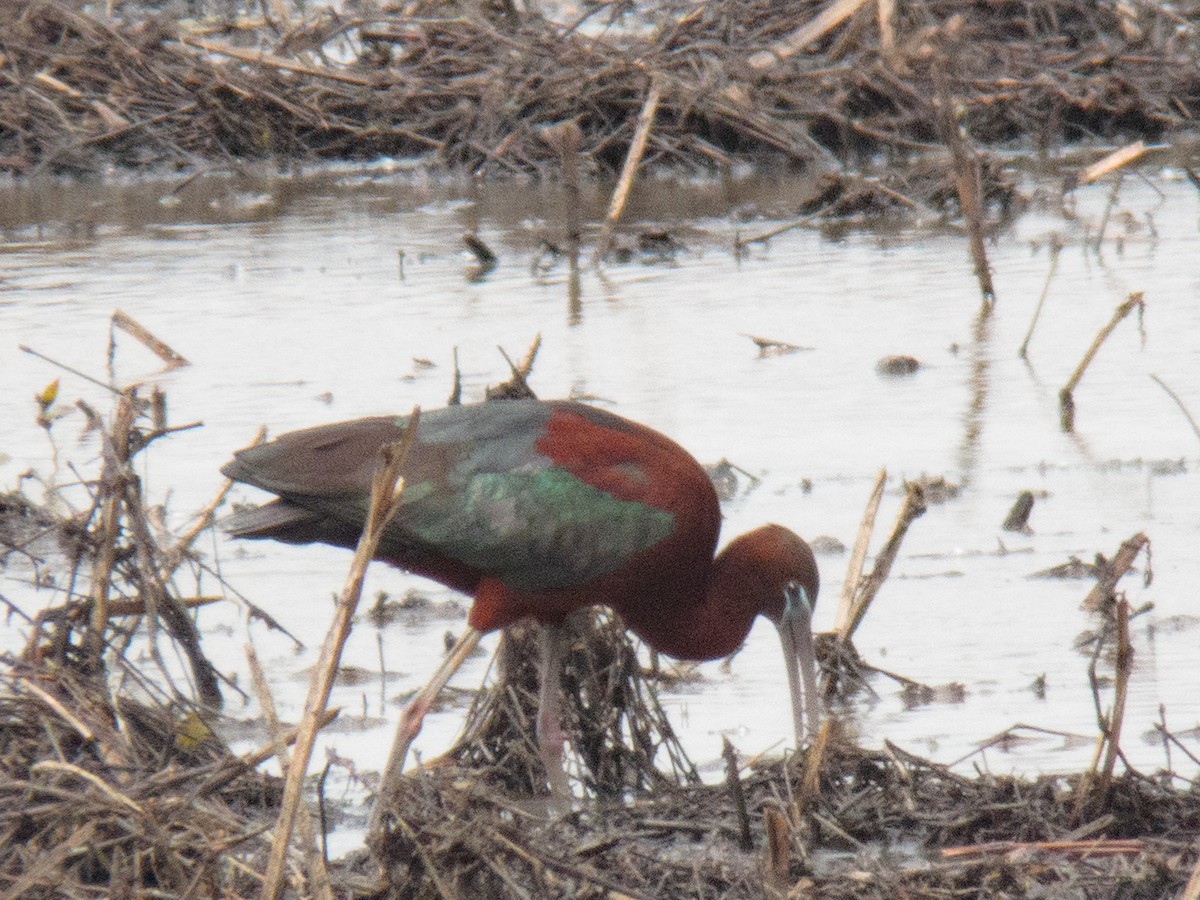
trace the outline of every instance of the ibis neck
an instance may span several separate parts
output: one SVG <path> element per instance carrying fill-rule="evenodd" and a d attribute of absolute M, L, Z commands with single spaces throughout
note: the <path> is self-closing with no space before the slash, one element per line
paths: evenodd
<path fill-rule="evenodd" d="M 755 616 L 764 606 L 759 601 L 759 581 L 734 558 L 722 553 L 714 560 L 706 582 L 688 591 L 646 600 L 634 609 L 619 609 L 628 626 L 653 649 L 679 659 L 704 661 L 727 656 L 739 648 L 749 632 Z"/>

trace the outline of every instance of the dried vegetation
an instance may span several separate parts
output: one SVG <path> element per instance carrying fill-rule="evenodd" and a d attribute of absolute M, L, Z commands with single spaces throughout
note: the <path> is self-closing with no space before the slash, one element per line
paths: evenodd
<path fill-rule="evenodd" d="M 509 635 L 498 679 L 476 702 L 463 740 L 447 758 L 401 780 L 388 827 L 372 838 L 373 858 L 326 866 L 300 812 L 297 844 L 269 861 L 284 785 L 256 768 L 298 737 L 292 728 L 256 752 L 234 757 L 210 728 L 222 676 L 204 656 L 192 614 L 204 563 L 192 548 L 220 497 L 181 535 L 168 535 L 142 496 L 131 460 L 169 428 L 158 404 L 134 387 L 117 389 L 109 416 L 84 408 L 103 453 L 82 508 L 67 507 L 52 477 L 39 503 L 19 492 L 0 497 L 0 560 L 62 590 L 66 603 L 28 620 L 25 652 L 5 659 L 0 681 L 0 892 L 11 897 L 257 896 L 276 862 L 285 892 L 296 896 L 735 897 L 1200 897 L 1200 792 L 1177 775 L 1119 768 L 1122 709 L 1130 671 L 1129 608 L 1114 585 L 1148 542 L 1143 534 L 1128 539 L 1087 596 L 1099 619 L 1090 671 L 1098 718 L 1095 764 L 1084 774 L 1023 780 L 980 773 L 972 779 L 896 749 L 859 749 L 828 724 L 812 747 L 780 761 L 733 762 L 724 785 L 701 785 L 656 701 L 656 678 L 611 618 L 578 632 L 567 671 L 567 725 L 583 809 L 548 823 L 536 805 L 544 783 L 530 729 L 536 692 L 524 635 Z M 423 153 L 435 164 L 494 173 L 557 173 L 568 155 L 592 174 L 651 163 L 705 170 L 774 157 L 827 172 L 807 211 L 826 216 L 898 209 L 1003 208 L 1012 197 L 996 159 L 960 144 L 954 153 L 924 154 L 962 140 L 1053 148 L 1073 139 L 1163 140 L 1185 132 L 1200 106 L 1196 8 L 1119 2 L 834 4 L 845 15 L 821 23 L 824 5 L 726 1 L 653 8 L 640 29 L 594 28 L 622 7 L 601 3 L 569 25 L 502 9 L 449 14 L 444 4 L 287 17 L 202 24 L 152 16 L 102 19 L 57 0 L 0 0 L 0 168 L 17 173 L 101 171 L 105 165 L 220 167 L 262 158 L 285 164 Z M 876 568 L 847 589 L 835 634 L 822 641 L 828 685 L 853 693 L 868 675 L 850 640 L 924 498 L 915 484 Z M 172 365 L 185 364 L 126 317 L 113 319 Z M 879 178 L 869 172 L 878 154 L 919 163 Z M 166 638 L 186 662 L 190 687 L 155 647 Z M 50 389 L 38 398 L 41 421 L 51 433 L 57 399 Z M 1188 752 L 1164 727 L 1163 744 Z M 1112 703 L 1102 685 L 1112 667 Z M 134 644 L 152 652 L 131 662 Z"/>
<path fill-rule="evenodd" d="M 297 729 L 272 725 L 275 737 L 256 751 L 234 756 L 216 733 L 219 674 L 204 657 L 187 609 L 211 599 L 182 586 L 207 568 L 190 546 L 210 519 L 219 496 L 177 537 L 153 525 L 130 460 L 169 430 L 162 402 L 143 402 L 137 387 L 114 390 L 114 410 L 106 417 L 88 409 L 88 420 L 104 451 L 97 477 L 85 483 L 88 504 L 72 512 L 52 476 L 44 482 L 45 504 L 13 492 L 0 500 L 2 562 L 64 591 L 69 601 L 25 621 L 30 637 L 23 653 L 6 658 L 0 680 L 0 890 L 9 897 L 319 896 L 324 897 L 894 897 L 1157 897 L 1179 893 L 1195 864 L 1200 792 L 1171 772 L 1144 775 L 1120 763 L 1121 721 L 1131 666 L 1128 604 L 1115 589 L 1117 579 L 1149 545 L 1140 533 L 1124 543 L 1089 595 L 1099 617 L 1089 670 L 1099 723 L 1094 766 L 1079 775 L 1022 779 L 979 773 L 971 778 L 886 744 L 879 751 L 857 747 L 829 720 L 811 746 L 783 759 L 743 760 L 728 746 L 725 783 L 702 785 L 657 701 L 656 684 L 688 673 L 649 668 L 611 613 L 576 619 L 564 677 L 573 777 L 586 802 L 568 816 L 546 819 L 544 770 L 531 732 L 537 699 L 532 630 L 515 628 L 505 636 L 497 676 L 472 707 L 463 739 L 445 758 L 400 778 L 366 852 L 330 864 L 319 849 L 316 815 L 302 802 L 284 822 L 289 787 L 257 768 L 295 743 L 293 763 L 331 716 L 313 705 Z M 882 582 L 907 528 L 925 510 L 922 487 L 910 485 L 892 531 L 869 573 L 862 566 L 885 480 L 881 472 L 854 552 L 857 587 L 844 593 L 836 631 L 822 639 L 827 688 L 841 698 L 861 688 L 871 671 L 855 654 L 850 637 Z M 187 364 L 120 312 L 113 325 L 155 350 L 169 367 Z M 37 397 L 39 419 L 51 435 L 62 408 L 53 386 Z M 527 390 L 532 349 L 504 391 Z M 158 646 L 168 639 L 177 651 L 192 687 Z M 1163 744 L 1187 755 L 1186 745 L 1163 728 Z M 989 743 L 1020 740 L 1019 727 Z M 272 720 L 270 696 L 260 691 L 260 701 Z M 393 490 L 381 480 L 382 505 Z"/>
<path fill-rule="evenodd" d="M 985 145 L 1014 141 L 1045 150 L 1075 140 L 1160 140 L 1190 128 L 1200 107 L 1199 43 L 1193 6 L 1062 0 L 1036 4 L 922 0 L 903 4 L 840 3 L 841 18 L 821 18 L 825 3 L 776 4 L 755 0 L 653 5 L 636 13 L 619 4 L 598 3 L 577 21 L 563 24 L 512 9 L 412 2 L 399 6 L 358 4 L 341 13 L 288 14 L 278 3 L 270 15 L 179 21 L 127 5 L 111 20 L 87 14 L 60 0 L 0 1 L 0 166 L 13 171 L 93 171 L 110 161 L 123 166 L 222 165 L 264 157 L 283 163 L 430 154 L 433 163 L 492 173 L 553 171 L 558 160 L 541 129 L 569 120 L 580 128 L 579 148 L 586 169 L 613 172 L 621 166 L 649 96 L 657 98 L 645 159 L 683 167 L 724 168 L 733 160 L 779 156 L 803 165 L 860 162 L 883 150 L 894 158 L 945 146 L 943 104 L 972 139 Z"/>

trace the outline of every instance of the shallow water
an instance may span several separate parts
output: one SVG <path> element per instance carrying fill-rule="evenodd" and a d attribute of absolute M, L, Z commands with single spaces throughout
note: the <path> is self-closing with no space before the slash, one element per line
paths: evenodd
<path fill-rule="evenodd" d="M 383 170 L 295 179 L 200 179 L 173 196 L 167 182 L 114 186 L 46 185 L 0 189 L 0 363 L 5 389 L 0 396 L 0 485 L 11 486 L 30 467 L 49 472 L 49 443 L 34 423 L 33 393 L 60 376 L 63 396 L 109 408 L 104 391 L 17 349 L 21 343 L 103 379 L 110 313 L 122 308 L 194 363 L 169 375 L 129 337 L 118 338 L 118 378 L 154 380 L 169 393 L 172 423 L 205 422 L 142 455 L 147 488 L 179 525 L 220 488 L 219 465 L 264 423 L 275 433 L 315 423 L 445 403 L 457 347 L 467 400 L 508 375 L 497 345 L 518 359 L 537 333 L 544 340 L 531 383 L 540 396 L 589 395 L 676 438 L 706 463 L 725 457 L 762 479 L 724 506 L 726 538 L 769 519 L 852 545 L 871 483 L 881 466 L 890 474 L 879 529 L 891 527 L 905 477 L 943 476 L 963 489 L 914 523 L 891 575 L 855 639 L 868 662 L 931 685 L 962 685 L 929 704 L 907 707 L 895 682 L 875 679 L 876 695 L 843 712 L 865 745 L 890 741 L 944 763 L 967 757 L 990 737 L 1017 723 L 1083 736 L 1040 735 L 971 757 L 961 765 L 1029 773 L 1077 770 L 1089 764 L 1097 722 L 1079 636 L 1098 622 L 1077 607 L 1092 583 L 1029 578 L 1076 555 L 1087 562 L 1141 530 L 1153 540 L 1153 585 L 1131 575 L 1121 583 L 1134 605 L 1155 604 L 1132 623 L 1136 658 L 1122 745 L 1131 762 L 1150 771 L 1169 762 L 1152 726 L 1162 715 L 1177 732 L 1200 725 L 1200 668 L 1195 664 L 1200 580 L 1200 441 L 1174 402 L 1148 375 L 1154 372 L 1200 413 L 1200 270 L 1194 265 L 1198 194 L 1175 177 L 1124 181 L 1101 247 L 1093 246 L 1111 186 L 1095 185 L 1024 215 L 989 246 L 999 303 L 985 321 L 962 237 L 948 229 L 830 234 L 794 229 L 736 259 L 732 240 L 783 224 L 800 186 L 776 181 L 642 184 L 630 227 L 670 228 L 687 246 L 672 263 L 635 261 L 583 273 L 579 304 L 570 303 L 566 267 L 530 271 L 537 240 L 562 233 L 557 192 L 522 184 L 484 187 Z M 244 641 L 252 634 L 284 718 L 295 719 L 350 553 L 332 549 L 232 543 L 217 535 L 201 544 L 231 583 L 305 641 L 302 652 L 226 604 L 199 613 L 208 655 L 247 685 Z M 788 744 L 787 691 L 773 629 L 762 624 L 727 673 L 706 664 L 702 683 L 663 698 L 686 747 L 708 775 L 717 774 L 722 733 L 749 755 Z M 349 644 L 347 663 L 377 672 L 382 644 L 390 698 L 431 672 L 454 619 L 376 628 L 361 620 Z M 397 712 L 375 682 L 336 689 L 347 721 L 324 738 L 326 746 L 364 771 L 381 767 Z M 1131 291 L 1146 292 L 1145 343 L 1134 318 L 1121 322 L 1077 389 L 1077 434 L 1060 431 L 1056 396 L 1096 333 Z M 54 425 L 61 455 L 88 470 L 97 454 L 76 414 Z M 830 628 L 848 556 L 824 555 L 817 628 Z M 376 566 L 366 591 L 450 598 L 440 587 Z M 502 258 L 492 275 L 474 281 L 459 236 L 476 227 Z M 1049 270 L 1048 236 L 1065 242 L 1026 364 L 1016 356 Z M 417 749 L 431 757 L 454 738 L 462 711 L 431 715 Z M 28 611 L 60 598 L 32 592 L 16 569 L 0 573 L 0 593 Z M 1027 535 L 999 528 L 1021 490 L 1038 495 Z M 875 361 L 895 352 L 917 356 L 924 367 L 910 378 L 880 378 Z M 812 349 L 760 357 L 747 332 Z M 477 686 L 488 662 L 472 660 L 454 683 Z M 586 214 L 602 215 L 605 192 L 592 190 Z M 229 713 L 252 717 L 255 707 L 232 698 Z M 22 628 L 12 619 L 5 644 L 19 644 Z M 1169 761 L 1182 774 L 1195 774 L 1177 751 Z"/>

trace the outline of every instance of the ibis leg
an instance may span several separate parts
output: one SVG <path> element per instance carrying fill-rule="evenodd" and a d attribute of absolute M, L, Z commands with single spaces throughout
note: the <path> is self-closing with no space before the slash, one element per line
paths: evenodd
<path fill-rule="evenodd" d="M 369 832 L 375 832 L 381 823 L 381 817 L 395 793 L 396 785 L 403 770 L 409 748 L 421 730 L 425 715 L 449 680 L 475 648 L 483 634 L 475 628 L 468 627 L 424 687 L 410 700 L 401 714 L 391 751 L 381 779 L 380 789 L 369 821 Z"/>
<path fill-rule="evenodd" d="M 563 763 L 564 734 L 561 723 L 561 677 L 569 635 L 564 628 L 554 625 L 542 625 L 539 635 L 541 655 L 539 670 L 539 696 L 536 728 L 541 758 L 545 766 L 553 804 L 561 812 L 569 811 L 571 794 Z"/>

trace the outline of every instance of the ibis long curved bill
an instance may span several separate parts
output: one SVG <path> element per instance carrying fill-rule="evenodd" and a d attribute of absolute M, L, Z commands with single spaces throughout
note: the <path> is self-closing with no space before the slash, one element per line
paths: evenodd
<path fill-rule="evenodd" d="M 790 690 L 796 742 L 799 748 L 806 735 L 805 719 L 807 719 L 807 734 L 815 736 L 819 725 L 820 707 L 817 689 L 817 670 L 812 628 L 812 618 L 815 596 L 811 597 L 805 587 L 797 582 L 790 582 L 784 588 L 785 601 L 784 613 L 777 626 L 782 645 Z"/>

